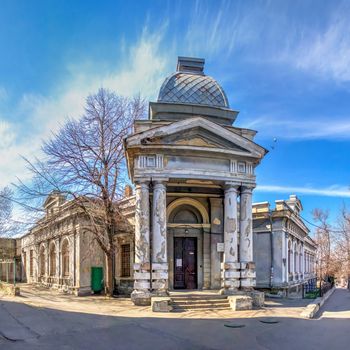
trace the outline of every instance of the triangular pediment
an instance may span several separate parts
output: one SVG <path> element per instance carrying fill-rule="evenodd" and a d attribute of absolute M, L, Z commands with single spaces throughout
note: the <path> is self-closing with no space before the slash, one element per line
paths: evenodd
<path fill-rule="evenodd" d="M 196 126 L 189 129 L 180 131 L 169 135 L 151 138 L 147 140 L 147 144 L 152 144 L 182 146 L 202 147 L 209 148 L 220 148 L 243 151 L 248 151 L 236 143 L 235 143 L 219 135 L 200 126 Z"/>
<path fill-rule="evenodd" d="M 166 125 L 164 125 L 135 134 L 126 139 L 127 147 L 144 146 L 167 146 L 173 148 L 182 148 L 187 147 L 208 150 L 221 150 L 229 152 L 236 152 L 258 158 L 262 158 L 265 154 L 266 150 L 252 141 L 220 125 L 201 117 L 196 117 L 176 122 Z"/>

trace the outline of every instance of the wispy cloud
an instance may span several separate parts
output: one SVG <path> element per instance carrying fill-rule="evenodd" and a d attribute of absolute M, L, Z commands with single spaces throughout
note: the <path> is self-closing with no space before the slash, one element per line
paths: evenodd
<path fill-rule="evenodd" d="M 286 186 L 272 185 L 257 185 L 256 191 L 262 192 L 273 193 L 284 193 L 302 195 L 324 196 L 331 197 L 343 197 L 350 198 L 350 187 L 335 185 L 323 188 L 303 187 Z"/>
<path fill-rule="evenodd" d="M 12 109 L 14 114 L 21 117 L 21 123 L 15 124 L 7 122 L 11 118 L 0 118 L 0 187 L 14 180 L 15 174 L 25 178 L 24 162 L 20 159 L 19 154 L 31 159 L 35 156 L 40 156 L 40 147 L 43 139 L 47 139 L 52 131 L 56 131 L 68 117 L 79 117 L 83 112 L 86 97 L 90 94 L 95 92 L 102 86 L 125 96 L 131 96 L 139 93 L 147 99 L 154 99 L 165 74 L 169 69 L 167 56 L 172 54 L 168 51 L 163 53 L 160 49 L 164 34 L 162 29 L 153 34 L 145 28 L 137 41 L 127 49 L 123 51 L 114 69 L 98 73 L 91 71 L 89 62 L 72 62 L 68 63 L 69 78 L 63 82 L 47 95 L 41 95 L 29 93 L 24 94 L 20 100 L 19 104 Z"/>
<path fill-rule="evenodd" d="M 298 68 L 310 71 L 327 78 L 332 78 L 338 81 L 343 82 L 350 81 L 350 46 L 349 23 L 348 19 L 350 14 L 350 6 L 341 6 L 335 7 L 329 22 L 324 29 L 319 32 L 309 36 L 308 40 L 301 41 L 293 50 L 294 55 L 289 55 L 290 58 Z"/>
<path fill-rule="evenodd" d="M 259 133 L 265 137 L 276 137 L 280 139 L 291 139 L 295 140 L 306 139 L 327 139 L 338 140 L 336 139 L 346 140 L 350 140 L 350 118 L 339 118 L 333 117 L 330 123 L 329 119 L 319 117 L 311 118 L 308 120 L 303 120 L 300 118 L 295 118 L 279 116 L 279 117 L 266 116 L 255 119 L 250 122 L 245 122 L 245 126 L 251 128 L 259 130 Z"/>

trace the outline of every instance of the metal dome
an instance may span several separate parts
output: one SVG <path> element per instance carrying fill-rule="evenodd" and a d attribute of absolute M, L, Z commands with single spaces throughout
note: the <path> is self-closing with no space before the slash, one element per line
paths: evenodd
<path fill-rule="evenodd" d="M 223 90 L 216 80 L 209 76 L 207 76 L 203 73 L 204 63 L 204 59 L 189 58 L 179 57 L 177 71 L 167 78 L 161 86 L 158 98 L 158 102 L 164 102 L 190 104 L 195 104 L 228 108 L 229 106 L 227 98 Z"/>

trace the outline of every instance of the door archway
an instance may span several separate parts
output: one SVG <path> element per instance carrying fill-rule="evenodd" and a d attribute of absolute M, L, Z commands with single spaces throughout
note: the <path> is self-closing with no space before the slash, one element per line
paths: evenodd
<path fill-rule="evenodd" d="M 168 240 L 169 286 L 170 289 L 202 289 L 204 277 L 203 248 L 203 228 L 210 225 L 208 212 L 202 203 L 194 199 L 185 197 L 187 198 L 180 198 L 170 203 L 167 208 Z"/>

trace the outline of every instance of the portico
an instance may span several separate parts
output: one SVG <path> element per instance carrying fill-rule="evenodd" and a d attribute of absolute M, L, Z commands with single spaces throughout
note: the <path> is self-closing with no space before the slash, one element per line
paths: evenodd
<path fill-rule="evenodd" d="M 220 289 L 223 294 L 235 294 L 239 289 L 250 290 L 255 287 L 255 265 L 253 260 L 252 211 L 252 191 L 255 186 L 254 170 L 267 151 L 253 142 L 255 131 L 231 127 L 238 113 L 229 109 L 226 96 L 217 82 L 203 73 L 204 60 L 184 58 L 179 58 L 177 73 L 166 79 L 160 91 L 157 103 L 150 103 L 149 120 L 135 122 L 135 132 L 125 140 L 129 174 L 136 187 L 134 290 L 131 297 L 136 304 L 149 304 L 151 296 L 166 296 L 169 289 Z"/>

